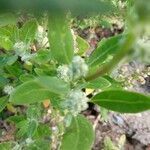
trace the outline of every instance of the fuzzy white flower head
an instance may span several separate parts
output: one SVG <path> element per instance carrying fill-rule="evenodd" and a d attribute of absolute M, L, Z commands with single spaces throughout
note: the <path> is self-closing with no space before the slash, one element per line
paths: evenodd
<path fill-rule="evenodd" d="M 36 54 L 31 54 L 28 52 L 24 53 L 21 57 L 21 60 L 24 62 L 28 63 L 29 61 L 30 60 L 38 54 L 34 53 Z"/>
<path fill-rule="evenodd" d="M 67 110 L 72 114 L 75 116 L 76 116 L 82 111 L 86 110 L 88 108 L 88 104 L 86 103 L 90 100 L 86 97 L 86 94 L 80 90 L 76 89 L 78 90 L 72 90 L 68 95 L 65 101 L 63 102 L 62 103 L 62 107 Z"/>
<path fill-rule="evenodd" d="M 57 69 L 58 77 L 67 82 L 71 81 L 72 79 L 72 73 L 68 66 L 66 65 L 61 65 L 63 66 L 59 66 Z"/>
<path fill-rule="evenodd" d="M 71 82 L 70 81 L 78 79 L 82 77 L 85 77 L 88 72 L 88 67 L 84 60 L 84 59 L 79 56 L 75 56 L 73 59 L 71 64 L 69 65 L 65 65 L 59 66 L 57 70 L 58 76 L 60 78 L 67 82 Z"/>
<path fill-rule="evenodd" d="M 11 94 L 14 89 L 12 86 L 8 85 L 6 85 L 3 90 L 4 92 L 5 93 L 9 95 Z"/>
<path fill-rule="evenodd" d="M 16 144 L 12 149 L 13 150 L 21 150 L 22 148 L 22 146 L 17 143 Z"/>
<path fill-rule="evenodd" d="M 33 141 L 35 140 L 30 139 L 32 138 L 27 138 L 25 141 L 27 145 L 29 145 L 35 142 Z"/>
<path fill-rule="evenodd" d="M 29 48 L 27 44 L 23 42 L 19 42 L 15 43 L 14 47 L 13 47 L 15 51 L 16 55 L 21 56 L 25 53 L 25 51 Z"/>
<path fill-rule="evenodd" d="M 81 77 L 85 77 L 87 75 L 88 71 L 88 66 L 85 62 L 83 58 L 79 56 L 75 56 L 73 59 L 72 64 L 73 78 L 76 79 L 80 78 Z"/>
<path fill-rule="evenodd" d="M 47 43 L 46 46 L 48 47 L 49 46 L 48 42 L 47 33 L 42 26 L 38 26 L 38 29 L 36 34 L 36 38 L 39 44 L 43 45 L 43 44 Z"/>
<path fill-rule="evenodd" d="M 30 54 L 30 52 L 26 50 L 29 50 L 29 45 L 23 42 L 17 42 L 16 44 L 15 42 L 14 48 L 16 55 L 21 57 L 21 60 L 25 62 L 29 61 L 35 54 Z"/>

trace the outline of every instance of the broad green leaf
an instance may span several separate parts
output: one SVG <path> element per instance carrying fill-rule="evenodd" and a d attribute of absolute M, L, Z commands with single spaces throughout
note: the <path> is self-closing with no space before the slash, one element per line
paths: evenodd
<path fill-rule="evenodd" d="M 13 44 L 11 40 L 7 37 L 0 36 L 0 47 L 5 49 L 6 50 L 11 50 L 13 46 Z"/>
<path fill-rule="evenodd" d="M 14 56 L 12 55 L 10 56 L 8 56 L 7 65 L 13 65 L 17 60 L 18 58 L 15 54 Z"/>
<path fill-rule="evenodd" d="M 0 55 L 0 68 L 4 67 L 6 65 L 7 61 L 7 59 L 8 59 L 6 55 Z"/>
<path fill-rule="evenodd" d="M 8 97 L 6 96 L 2 97 L 0 99 L 0 112 L 5 108 L 8 102 Z"/>
<path fill-rule="evenodd" d="M 77 15 L 79 15 L 79 16 L 84 14 L 85 15 L 89 14 L 94 15 L 99 13 L 102 14 L 107 14 L 113 11 L 114 9 L 114 8 L 111 1 L 95 0 L 84 0 L 80 1 L 74 0 L 61 0 L 63 1 L 57 0 L 43 0 L 45 1 L 38 0 L 34 1 L 28 0 L 24 1 L 16 0 L 9 0 L 9 2 L 8 4 L 8 0 L 0 0 L 0 10 L 3 11 L 10 10 L 8 11 L 24 10 L 27 12 L 31 11 L 34 12 L 48 11 L 51 13 L 61 13 L 63 9 L 64 12 L 68 11 L 68 10 Z"/>
<path fill-rule="evenodd" d="M 17 138 L 21 138 L 26 136 L 27 135 L 28 127 L 29 123 L 28 120 L 23 120 L 15 124 L 17 128 L 18 129 L 16 134 Z"/>
<path fill-rule="evenodd" d="M 35 19 L 34 19 L 32 20 L 31 20 L 25 23 L 21 29 L 20 32 L 21 40 L 27 43 L 30 42 L 32 42 L 34 40 L 37 30 L 37 23 Z"/>
<path fill-rule="evenodd" d="M 94 15 L 96 14 L 94 13 L 107 14 L 111 12 L 114 11 L 114 8 L 111 1 L 95 0 L 89 1 L 85 0 L 79 1 L 81 0 L 62 0 L 64 1 L 56 0 L 46 0 L 42 1 L 40 0 L 36 0 L 36 4 L 35 5 L 35 1 L 25 0 L 27 1 L 13 0 L 9 0 L 10 4 L 9 6 L 8 3 L 6 0 L 1 0 L 0 3 L 0 10 L 2 11 L 11 10 L 15 11 L 26 10 L 26 12 L 38 12 L 38 13 L 42 11 L 42 12 L 49 11 L 50 13 L 52 12 L 56 14 L 56 13 L 60 13 L 63 11 L 65 12 L 69 10 L 70 11 L 74 14 L 79 15 L 85 15 L 89 14 Z"/>
<path fill-rule="evenodd" d="M 92 145 L 94 140 L 94 134 L 92 126 L 90 122 L 84 117 L 80 115 L 78 116 L 73 118 L 72 121 L 71 125 L 66 129 L 66 132 L 63 137 L 62 141 L 61 150 L 91 150 Z"/>
<path fill-rule="evenodd" d="M 29 121 L 27 133 L 27 137 L 32 138 L 35 134 L 37 130 L 38 124 L 39 123 L 35 120 L 33 119 Z"/>
<path fill-rule="evenodd" d="M 102 89 L 107 88 L 112 85 L 111 84 L 107 79 L 106 79 L 102 77 L 98 77 L 100 78 L 96 78 L 96 79 L 91 81 L 87 83 L 86 88 L 97 89 Z"/>
<path fill-rule="evenodd" d="M 42 76 L 47 75 L 44 71 L 44 70 L 40 68 L 36 68 L 34 69 L 35 73 L 39 76 Z"/>
<path fill-rule="evenodd" d="M 28 104 L 38 102 L 40 102 L 46 99 L 52 99 L 58 95 L 62 95 L 67 93 L 69 89 L 69 88 L 68 84 L 61 80 L 55 77 L 43 76 L 44 77 L 40 76 L 42 77 L 36 78 L 34 79 L 24 83 L 16 88 L 12 93 L 10 96 L 10 101 L 15 104 Z"/>
<path fill-rule="evenodd" d="M 73 44 L 73 39 L 70 28 L 69 27 L 66 17 L 62 15 L 60 16 L 55 15 L 51 15 L 49 16 L 48 31 L 48 35 L 50 46 L 53 58 L 57 60 L 60 63 L 67 63 L 67 64 L 71 62 L 72 61 L 74 49 Z"/>
<path fill-rule="evenodd" d="M 17 62 L 15 63 L 14 64 L 10 66 L 6 66 L 5 68 L 9 73 L 10 75 L 14 77 L 19 77 L 22 73 L 23 75 L 23 71 L 21 67 L 21 66 L 22 65 Z"/>
<path fill-rule="evenodd" d="M 88 60 L 88 64 L 93 67 L 93 66 L 100 65 L 109 59 L 109 57 L 112 57 L 117 51 L 121 50 L 122 43 L 124 42 L 124 38 L 126 38 L 122 35 L 117 35 L 117 36 L 109 38 L 110 39 L 105 39 L 100 42 L 98 46 L 93 52 L 90 56 Z"/>
<path fill-rule="evenodd" d="M 11 13 L 3 13 L 1 14 L 0 15 L 0 26 L 4 26 L 9 25 L 16 24 L 17 21 L 15 15 Z"/>
<path fill-rule="evenodd" d="M 32 59 L 32 61 L 33 61 L 38 64 L 44 64 L 51 60 L 51 51 L 46 49 L 40 49 L 42 50 L 38 50 L 36 54 Z"/>
<path fill-rule="evenodd" d="M 16 116 L 11 116 L 6 119 L 7 122 L 10 122 L 16 124 L 26 119 L 25 116 L 21 115 L 14 115 Z"/>
<path fill-rule="evenodd" d="M 80 37 L 78 35 L 76 40 L 77 42 L 77 47 L 79 51 L 78 52 L 79 55 L 81 55 L 85 53 L 89 48 L 90 47 L 88 43 L 83 39 Z"/>
<path fill-rule="evenodd" d="M 5 37 L 9 37 L 11 35 L 11 31 L 7 28 L 9 27 L 0 27 L 0 38 L 1 36 Z"/>
<path fill-rule="evenodd" d="M 19 29 L 17 26 L 18 25 L 13 25 L 15 26 L 7 27 L 7 30 L 11 31 L 10 38 L 10 40 L 14 43 L 18 42 L 20 36 Z"/>
<path fill-rule="evenodd" d="M 12 143 L 10 142 L 2 142 L 4 143 L 0 143 L 0 150 L 11 150 L 12 148 Z"/>
<path fill-rule="evenodd" d="M 1 27 L 0 30 L 0 37 L 3 37 L 4 39 L 4 37 L 9 39 L 13 44 L 16 42 L 18 42 L 19 38 L 19 30 L 17 26 L 18 25 L 8 25 L 10 26 Z"/>
<path fill-rule="evenodd" d="M 0 88 L 4 87 L 8 82 L 8 79 L 2 76 L 0 76 Z"/>
<path fill-rule="evenodd" d="M 35 137 L 37 138 L 50 137 L 51 133 L 50 126 L 47 124 L 39 124 L 37 130 L 36 134 L 35 132 Z"/>
<path fill-rule="evenodd" d="M 40 64 L 40 66 L 34 69 L 35 73 L 39 76 L 46 76 L 44 75 L 52 76 L 56 76 L 56 72 L 57 74 L 56 69 L 56 65 L 55 64 L 51 64 L 47 63 L 49 64 Z"/>
<path fill-rule="evenodd" d="M 25 82 L 26 82 L 35 78 L 34 75 L 30 74 L 22 74 L 19 78 L 20 81 Z"/>
<path fill-rule="evenodd" d="M 49 139 L 45 138 L 41 138 L 43 139 L 35 139 L 33 143 L 27 146 L 25 150 L 51 150 L 51 147 Z"/>
<path fill-rule="evenodd" d="M 107 109 L 108 109 L 119 112 L 124 113 L 136 113 L 150 109 L 150 97 L 137 93 L 133 92 L 118 90 L 107 90 L 109 91 L 105 91 L 101 92 L 93 97 L 92 100 L 92 102 Z"/>
<path fill-rule="evenodd" d="M 136 0 L 135 3 L 135 10 L 138 16 L 137 17 L 139 20 L 139 24 L 141 22 L 148 23 L 149 26 L 150 20 L 150 1 L 148 1 L 145 3 L 144 4 L 142 0 Z"/>
<path fill-rule="evenodd" d="M 1 53 L 0 60 L 0 68 L 1 68 L 8 65 L 12 65 L 14 62 L 15 64 L 15 62 L 17 59 L 17 57 L 12 55 L 2 54 Z"/>

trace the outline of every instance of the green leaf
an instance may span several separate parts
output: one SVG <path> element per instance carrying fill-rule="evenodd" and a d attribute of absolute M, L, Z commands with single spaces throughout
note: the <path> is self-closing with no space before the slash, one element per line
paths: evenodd
<path fill-rule="evenodd" d="M 18 42 L 19 38 L 19 30 L 17 26 L 18 25 L 8 25 L 10 26 L 1 27 L 0 30 L 0 37 L 3 37 L 4 39 L 4 37 L 8 39 L 14 44 L 16 42 Z"/>
<path fill-rule="evenodd" d="M 7 55 L 4 54 L 3 56 L 1 53 L 0 58 L 0 68 L 4 67 L 6 64 L 8 60 L 8 59 Z"/>
<path fill-rule="evenodd" d="M 150 97 L 137 93 L 133 92 L 118 90 L 110 90 L 108 91 L 104 91 L 96 95 L 92 98 L 92 102 L 107 109 L 108 109 L 119 112 L 124 113 L 136 113 L 150 109 Z"/>
<path fill-rule="evenodd" d="M 57 60 L 60 63 L 67 63 L 67 64 L 71 62 L 72 61 L 74 49 L 73 44 L 73 40 L 70 28 L 69 28 L 66 17 L 62 15 L 58 16 L 52 15 L 49 16 L 48 31 L 48 35 L 50 46 L 53 58 Z"/>
<path fill-rule="evenodd" d="M 26 150 L 42 150 L 40 149 L 45 150 L 51 150 L 51 147 L 49 139 L 44 138 L 46 139 L 43 138 L 41 139 L 36 139 L 33 141 L 35 142 L 27 146 Z"/>
<path fill-rule="evenodd" d="M 107 75 L 105 75 L 104 78 L 108 80 L 111 84 L 112 85 L 108 88 L 113 89 L 122 89 L 122 84 L 118 81 Z"/>
<path fill-rule="evenodd" d="M 62 95 L 66 94 L 69 90 L 69 88 L 68 84 L 61 80 L 55 77 L 44 76 L 42 77 L 36 78 L 33 80 L 26 82 L 19 86 L 14 90 L 10 96 L 10 101 L 15 104 L 28 104 L 38 102 L 40 102 L 46 99 L 52 99 L 58 95 Z"/>
<path fill-rule="evenodd" d="M 83 39 L 80 37 L 78 35 L 76 40 L 77 42 L 77 48 L 79 49 L 78 54 L 81 55 L 85 53 L 89 48 L 90 47 L 88 43 Z"/>
<path fill-rule="evenodd" d="M 0 14 L 0 26 L 4 26 L 9 25 L 16 24 L 17 21 L 15 16 L 11 13 L 2 13 L 4 14 Z"/>
<path fill-rule="evenodd" d="M 22 74 L 19 78 L 20 81 L 25 82 L 29 81 L 35 78 L 34 75 L 30 74 Z"/>
<path fill-rule="evenodd" d="M 37 138 L 39 138 L 50 137 L 51 133 L 51 132 L 50 128 L 48 124 L 39 124 L 38 129 L 37 127 L 37 132 L 36 132 L 34 137 Z"/>
<path fill-rule="evenodd" d="M 16 62 L 17 58 L 18 57 L 10 55 L 2 54 L 1 53 L 0 60 L 0 68 L 3 68 L 5 66 L 14 64 Z"/>
<path fill-rule="evenodd" d="M 11 32 L 9 27 L 7 26 L 3 27 L 0 27 L 0 37 L 3 37 L 1 36 L 6 37 L 7 37 L 11 36 Z"/>
<path fill-rule="evenodd" d="M 25 137 L 28 131 L 28 127 L 29 123 L 28 120 L 23 120 L 17 123 L 16 124 L 17 129 L 18 129 L 16 134 L 17 138 L 20 138 Z"/>
<path fill-rule="evenodd" d="M 63 137 L 62 141 L 61 150 L 91 150 L 92 145 L 94 140 L 94 134 L 93 129 L 91 124 L 86 118 L 81 115 L 78 116 L 73 118 L 70 127 L 67 128 L 66 132 Z"/>
<path fill-rule="evenodd" d="M 0 143 L 0 149 L 3 150 L 11 150 L 12 148 L 12 143 L 10 142 L 2 142 L 4 143 Z"/>
<path fill-rule="evenodd" d="M 16 124 L 26 119 L 25 116 L 21 115 L 14 115 L 16 116 L 11 116 L 6 119 L 7 122 L 10 122 Z"/>
<path fill-rule="evenodd" d="M 9 2 L 8 4 L 8 0 L 0 0 L 0 10 L 3 11 L 10 10 L 8 11 L 24 10 L 27 12 L 31 11 L 33 12 L 37 12 L 41 13 L 41 11 L 47 11 L 51 13 L 61 13 L 62 9 L 65 12 L 69 10 L 70 11 L 73 13 L 74 13 L 79 16 L 90 14 L 93 15 L 100 13 L 101 14 L 107 14 L 113 11 L 114 9 L 114 8 L 111 1 L 97 0 L 84 0 L 80 1 L 74 0 L 62 0 L 64 1 L 56 0 L 43 0 L 45 1 L 38 0 L 34 1 L 28 0 L 24 1 L 16 0 L 9 0 Z"/>
<path fill-rule="evenodd" d="M 98 46 L 98 48 L 96 48 L 90 56 L 88 62 L 89 66 L 93 66 L 91 67 L 102 64 L 103 63 L 109 59 L 109 57 L 112 57 L 117 51 L 121 50 L 121 47 L 124 40 L 124 36 L 122 35 L 117 35 L 117 36 L 109 38 L 110 39 L 105 39 L 100 42 Z"/>
<path fill-rule="evenodd" d="M 37 31 L 37 23 L 35 19 L 31 20 L 25 23 L 21 29 L 20 34 L 22 42 L 23 41 L 27 43 L 29 42 L 33 42 L 34 39 Z"/>
<path fill-rule="evenodd" d="M 102 89 L 107 88 L 112 85 L 111 84 L 107 79 L 106 79 L 102 77 L 98 77 L 100 78 L 96 78 L 96 79 L 91 81 L 87 83 L 86 88 L 97 89 Z"/>
<path fill-rule="evenodd" d="M 36 57 L 31 58 L 33 59 L 31 60 L 38 64 L 44 64 L 51 60 L 51 51 L 46 49 L 40 49 L 42 50 L 38 50 L 35 56 Z"/>
<path fill-rule="evenodd" d="M 4 87 L 8 82 L 8 79 L 2 76 L 0 76 L 0 88 Z"/>
<path fill-rule="evenodd" d="M 22 73 L 23 75 L 23 71 L 21 67 L 21 66 L 22 65 L 17 62 L 15 63 L 14 64 L 10 66 L 6 66 L 5 68 L 7 71 L 7 73 L 8 71 L 10 75 L 14 77 L 19 77 Z"/>
<path fill-rule="evenodd" d="M 2 97 L 0 99 L 0 112 L 5 108 L 8 102 L 8 97 L 6 96 Z"/>
<path fill-rule="evenodd" d="M 13 55 L 9 56 L 8 55 L 7 65 L 12 65 L 17 61 L 18 57 L 16 55 L 12 56 Z"/>
<path fill-rule="evenodd" d="M 11 50 L 13 46 L 13 43 L 12 42 L 8 37 L 0 36 L 0 47 L 5 49 L 6 50 Z"/>
<path fill-rule="evenodd" d="M 27 137 L 31 138 L 32 137 L 34 136 L 37 130 L 38 124 L 39 123 L 35 120 L 33 119 L 29 121 L 27 133 Z"/>

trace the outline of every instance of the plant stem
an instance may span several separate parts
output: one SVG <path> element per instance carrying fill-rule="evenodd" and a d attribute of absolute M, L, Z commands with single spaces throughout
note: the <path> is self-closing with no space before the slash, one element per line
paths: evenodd
<path fill-rule="evenodd" d="M 135 40 L 134 34 L 128 34 L 126 40 L 122 46 L 122 48 L 113 58 L 110 62 L 106 64 L 99 68 L 96 72 L 89 76 L 87 76 L 85 80 L 88 81 L 94 80 L 95 79 L 99 77 L 100 76 L 104 75 L 112 70 L 121 59 L 128 53 L 132 46 Z"/>

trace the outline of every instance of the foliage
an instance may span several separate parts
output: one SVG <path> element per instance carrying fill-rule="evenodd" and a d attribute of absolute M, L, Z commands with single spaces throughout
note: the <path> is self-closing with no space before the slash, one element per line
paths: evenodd
<path fill-rule="evenodd" d="M 83 0 L 82 2 L 71 0 L 57 1 L 51 0 L 48 4 L 48 1 L 37 1 L 36 5 L 29 1 L 9 1 L 9 6 L 6 0 L 0 0 L 0 10 L 5 12 L 0 13 L 0 105 L 0 110 L 2 118 L 8 122 L 15 125 L 16 130 L 15 137 L 16 141 L 5 142 L 0 144 L 1 149 L 40 149 L 47 150 L 52 149 L 71 150 L 90 150 L 94 140 L 94 132 L 91 123 L 83 116 L 79 114 L 88 108 L 88 103 L 93 103 L 110 110 L 122 113 L 136 113 L 150 109 L 150 96 L 124 90 L 119 83 L 110 77 L 110 72 L 125 56 L 132 49 L 135 42 L 141 34 L 141 32 L 136 32 L 140 25 L 140 31 L 147 30 L 148 21 L 149 9 L 146 13 L 143 18 L 140 13 L 146 5 L 139 7 L 140 1 L 134 4 L 130 3 L 126 1 L 127 8 L 125 9 L 126 15 L 126 28 L 124 33 L 103 40 L 99 42 L 97 47 L 89 57 L 86 55 L 89 45 L 86 41 L 72 32 L 70 28 L 71 24 L 70 14 L 76 17 L 75 15 L 85 16 L 91 15 L 94 13 L 100 13 L 100 16 L 108 15 L 108 10 L 111 11 L 113 16 L 119 13 L 119 9 L 114 10 L 115 1 L 90 1 Z M 88 98 L 84 90 L 91 89 L 95 92 L 92 98 Z M 4 115 L 9 109 L 14 115 L 8 117 Z M 21 11 L 22 8 L 31 12 L 24 15 Z M 45 120 L 45 116 L 50 119 L 48 124 Z M 131 25 L 135 25 L 135 30 L 131 30 Z M 6 12 L 9 9 L 13 11 L 10 13 Z M 129 15 L 132 11 L 133 17 Z M 19 111 L 20 106 L 23 110 Z M 18 9 L 17 13 L 14 9 Z M 125 15 L 120 16 L 125 18 Z"/>

